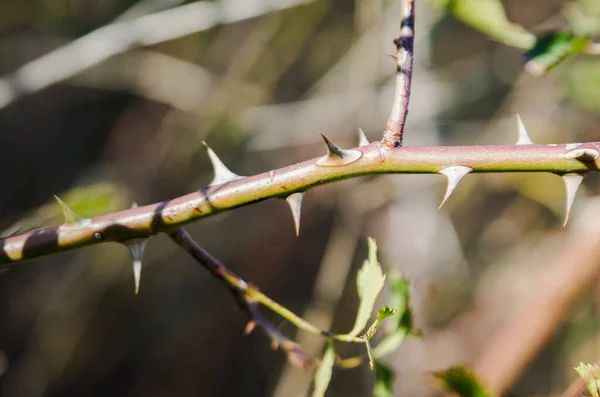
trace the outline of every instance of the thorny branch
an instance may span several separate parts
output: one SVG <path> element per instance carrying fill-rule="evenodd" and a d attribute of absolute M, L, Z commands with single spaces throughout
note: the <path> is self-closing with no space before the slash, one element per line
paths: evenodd
<path fill-rule="evenodd" d="M 383 137 L 382 144 L 388 147 L 401 147 L 403 140 L 404 128 L 408 114 L 408 109 L 410 98 L 412 78 L 414 48 L 415 18 L 414 0 L 404 0 L 402 3 L 402 18 L 400 34 L 394 41 L 397 49 L 397 53 L 394 57 L 397 63 L 395 95 L 391 111 Z"/>
<path fill-rule="evenodd" d="M 111 241 L 123 242 L 137 238 L 144 238 L 163 232 L 169 232 L 184 224 L 228 210 L 272 198 L 285 198 L 294 193 L 306 191 L 313 187 L 340 180 L 368 175 L 395 173 L 429 173 L 445 175 L 448 179 L 447 198 L 462 178 L 468 173 L 499 172 L 550 172 L 563 176 L 568 191 L 567 214 L 583 174 L 600 169 L 600 142 L 579 144 L 542 145 L 526 144 L 497 146 L 405 147 L 401 151 L 383 147 L 376 143 L 348 150 L 344 150 L 336 147 L 337 161 L 331 156 L 332 148 L 328 145 L 329 155 L 249 177 L 241 177 L 228 171 L 212 152 L 211 158 L 215 167 L 215 184 L 186 195 L 159 203 L 131 209 L 0 239 L 0 265 L 5 265 L 76 248 Z"/>

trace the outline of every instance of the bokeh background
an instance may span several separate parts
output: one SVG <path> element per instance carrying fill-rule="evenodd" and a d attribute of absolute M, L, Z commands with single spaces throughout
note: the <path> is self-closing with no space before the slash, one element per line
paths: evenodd
<path fill-rule="evenodd" d="M 0 163 L 3 175 L 0 203 L 0 225 L 6 234 L 61 222 L 51 196 L 58 193 L 84 217 L 163 200 L 206 186 L 213 174 L 201 141 L 207 141 L 233 171 L 247 176 L 324 154 L 318 131 L 344 146 L 356 146 L 358 126 L 373 140 L 381 137 L 393 98 L 394 69 L 392 40 L 399 30 L 399 0 L 234 0 L 214 2 L 223 12 L 183 13 L 155 24 L 154 29 L 92 33 L 92 39 L 43 63 L 27 63 L 115 21 L 125 22 L 185 5 L 181 0 L 1 0 L 0 5 Z M 576 225 L 561 228 L 565 191 L 559 178 L 551 174 L 468 175 L 442 210 L 437 209 L 445 187 L 443 176 L 395 175 L 346 181 L 314 189 L 305 196 L 300 237 L 296 237 L 288 208 L 283 200 L 264 202 L 196 222 L 187 228 L 200 244 L 271 297 L 324 328 L 343 333 L 351 328 L 358 302 L 355 285 L 356 270 L 366 255 L 366 236 L 377 239 L 384 267 L 397 269 L 412 281 L 414 318 L 424 337 L 408 339 L 388 361 L 396 371 L 395 393 L 400 396 L 433 396 L 441 394 L 431 373 L 455 364 L 489 361 L 489 347 L 498 344 L 510 352 L 520 348 L 515 338 L 502 340 L 505 327 L 518 328 L 523 317 L 556 313 L 551 333 L 530 336 L 543 347 L 528 353 L 532 360 L 508 387 L 509 396 L 559 396 L 574 378 L 573 364 L 600 360 L 599 287 L 600 255 L 575 247 L 566 258 L 562 253 L 580 240 Z M 123 245 L 107 244 L 26 262 L 0 274 L 0 395 L 7 396 L 305 396 L 313 373 L 288 367 L 284 354 L 271 349 L 263 333 L 242 334 L 246 320 L 227 290 L 163 236 L 156 236 L 147 247 L 139 295 L 134 295 L 130 257 Z M 600 57 L 580 55 L 538 78 L 523 70 L 522 51 L 494 42 L 427 1 L 418 2 L 413 92 L 405 141 L 407 145 L 505 144 L 517 141 L 515 114 L 519 112 L 534 141 L 544 143 L 594 141 L 600 136 Z M 600 28 L 598 1 L 504 0 L 508 18 L 536 33 L 583 23 Z M 328 396 L 371 396 L 374 374 L 365 367 L 335 372 Z M 574 207 L 574 224 L 600 189 L 598 177 L 587 176 Z M 274 318 L 281 328 L 314 355 L 320 355 L 323 341 Z M 179 29 L 190 29 L 185 36 L 155 44 Z M 568 298 L 556 297 L 566 284 L 574 291 Z M 570 278 L 584 266 L 589 278 Z M 351 346 L 342 353 L 365 353 Z M 97 62 L 114 48 L 116 55 Z M 282 10 L 262 9 L 266 3 Z"/>

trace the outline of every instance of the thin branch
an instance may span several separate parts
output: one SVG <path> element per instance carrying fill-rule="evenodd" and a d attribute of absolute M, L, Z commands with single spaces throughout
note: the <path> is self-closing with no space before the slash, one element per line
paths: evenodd
<path fill-rule="evenodd" d="M 20 67 L 14 72 L 0 79 L 0 108 L 4 107 L 20 97 L 40 90 L 65 80 L 113 56 L 134 48 L 153 45 L 209 29 L 221 23 L 232 23 L 256 17 L 267 13 L 308 3 L 313 0 L 283 0 L 275 1 L 245 0 L 240 2 L 228 1 L 200 1 L 143 16 L 137 19 L 120 21 L 101 27 L 74 41 Z"/>
<path fill-rule="evenodd" d="M 412 78 L 415 25 L 415 13 L 414 0 L 402 0 L 402 17 L 401 28 L 399 37 L 394 40 L 397 50 L 397 54 L 395 57 L 397 64 L 395 96 L 391 111 L 383 137 L 382 143 L 389 147 L 401 147 L 403 140 L 404 128 L 408 114 L 408 109 L 410 98 Z"/>
<path fill-rule="evenodd" d="M 289 361 L 295 366 L 305 368 L 311 363 L 311 359 L 303 352 L 297 344 L 288 338 L 272 323 L 263 316 L 258 307 L 258 301 L 251 296 L 248 292 L 255 289 L 229 270 L 217 259 L 198 245 L 188 233 L 183 228 L 179 228 L 169 234 L 170 238 L 189 254 L 214 276 L 223 281 L 231 291 L 241 309 L 244 310 L 250 319 L 246 332 L 251 332 L 254 327 L 259 326 L 271 340 L 274 347 L 281 347 L 287 353 Z"/>
<path fill-rule="evenodd" d="M 492 172 L 549 172 L 559 174 L 578 172 L 598 171 L 600 163 L 598 158 L 575 159 L 569 155 L 576 151 L 593 154 L 600 152 L 600 141 L 586 144 L 478 146 L 433 147 L 405 147 L 402 151 L 385 149 L 377 143 L 352 149 L 363 153 L 357 161 L 341 166 L 320 166 L 316 164 L 319 159 L 314 159 L 249 177 L 242 177 L 233 181 L 208 187 L 168 201 L 122 211 L 90 219 L 85 222 L 53 227 L 0 239 L 0 266 L 76 248 L 111 241 L 123 241 L 151 236 L 161 232 L 167 232 L 193 221 L 242 206 L 272 198 L 284 198 L 291 194 L 334 181 L 368 175 L 392 173 L 439 173 L 445 168 L 459 165 L 471 168 L 473 173 Z"/>
<path fill-rule="evenodd" d="M 260 314 L 259 305 L 263 305 L 300 329 L 313 334 L 344 342 L 364 343 L 364 339 L 347 335 L 338 335 L 322 330 L 293 313 L 258 290 L 258 288 L 248 283 L 231 271 L 220 261 L 198 245 L 190 235 L 181 227 L 169 233 L 169 237 L 185 251 L 197 261 L 214 276 L 224 282 L 230 290 L 241 308 L 246 312 L 250 319 L 248 331 L 257 326 L 264 330 L 276 347 L 281 346 L 287 353 L 290 361 L 293 365 L 305 368 L 312 360 L 301 350 L 299 346 L 288 338 L 272 323 Z"/>

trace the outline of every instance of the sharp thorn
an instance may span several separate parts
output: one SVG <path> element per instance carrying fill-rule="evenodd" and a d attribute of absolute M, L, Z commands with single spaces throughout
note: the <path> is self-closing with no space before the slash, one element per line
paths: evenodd
<path fill-rule="evenodd" d="M 572 207 L 578 190 L 580 186 L 584 176 L 584 174 L 580 173 L 568 173 L 561 176 L 566 188 L 566 198 L 565 213 L 564 220 L 562 226 L 565 227 L 569 219 Z"/>
<path fill-rule="evenodd" d="M 212 181 L 208 186 L 218 185 L 230 182 L 242 178 L 242 177 L 234 173 L 228 169 L 206 142 L 202 142 L 206 149 L 210 160 L 213 166 L 214 172 L 214 177 Z"/>
<path fill-rule="evenodd" d="M 133 264 L 133 270 L 135 286 L 134 290 L 136 295 L 138 295 L 141 276 L 143 255 L 148 239 L 146 238 L 138 238 L 130 240 L 123 242 L 123 243 L 128 249 L 131 255 Z"/>
<path fill-rule="evenodd" d="M 444 197 L 438 209 L 442 207 L 451 195 L 457 186 L 464 176 L 473 171 L 473 169 L 469 167 L 465 166 L 452 166 L 441 169 L 437 172 L 444 175 L 447 177 L 448 181 L 446 192 Z"/>
<path fill-rule="evenodd" d="M 518 129 L 518 139 L 516 143 L 516 145 L 522 145 L 533 144 L 519 114 L 517 114 L 516 119 L 517 117 Z"/>
<path fill-rule="evenodd" d="M 321 134 L 321 135 L 327 146 L 328 151 L 327 155 L 320 158 L 316 163 L 316 165 L 333 167 L 338 166 L 343 166 L 352 163 L 356 161 L 362 156 L 362 152 L 355 150 L 345 150 L 341 148 L 329 140 L 325 135 Z"/>
<path fill-rule="evenodd" d="M 65 224 L 70 225 L 84 224 L 90 222 L 90 220 L 82 218 L 75 213 L 68 205 L 61 200 L 58 196 L 54 195 L 54 197 L 60 207 L 63 214 L 65 220 Z"/>
<path fill-rule="evenodd" d="M 394 54 L 388 53 L 389 56 L 393 58 L 397 63 L 398 60 L 398 56 Z"/>
<path fill-rule="evenodd" d="M 361 147 L 370 145 L 370 143 L 364 132 L 361 128 L 358 128 L 359 140 L 359 145 L 357 146 Z"/>
<path fill-rule="evenodd" d="M 584 148 L 580 149 L 576 149 L 566 153 L 564 157 L 568 159 L 575 159 L 579 160 L 583 162 L 590 162 L 595 160 L 600 157 L 600 152 L 594 149 L 588 148 Z"/>
<path fill-rule="evenodd" d="M 288 204 L 292 213 L 295 228 L 296 236 L 300 235 L 299 234 L 300 227 L 301 211 L 302 201 L 304 196 L 304 192 L 298 192 L 290 195 L 285 199 Z"/>

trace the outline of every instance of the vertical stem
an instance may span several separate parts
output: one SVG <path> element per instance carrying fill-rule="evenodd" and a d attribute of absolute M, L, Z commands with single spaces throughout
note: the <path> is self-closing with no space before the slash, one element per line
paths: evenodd
<path fill-rule="evenodd" d="M 415 21 L 415 15 L 414 0 L 402 0 L 402 18 L 400 34 L 394 41 L 397 49 L 397 54 L 395 58 L 397 62 L 396 83 L 394 102 L 391 111 L 383 137 L 382 143 L 389 147 L 401 147 L 403 139 L 404 126 L 407 118 L 409 105 L 412 79 Z"/>

